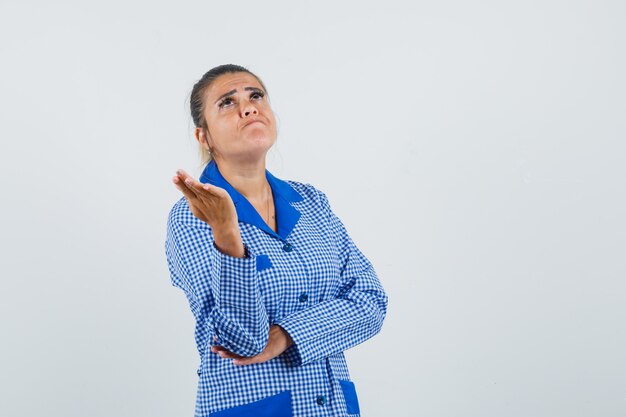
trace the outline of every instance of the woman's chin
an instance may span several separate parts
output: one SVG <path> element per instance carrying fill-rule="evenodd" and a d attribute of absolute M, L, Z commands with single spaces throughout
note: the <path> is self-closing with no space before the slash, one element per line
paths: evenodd
<path fill-rule="evenodd" d="M 252 148 L 262 150 L 266 152 L 273 146 L 275 142 L 275 138 L 268 136 L 266 132 L 260 132 L 256 135 L 253 134 L 257 132 L 250 132 L 253 133 L 245 139 L 248 144 L 247 148 Z"/>

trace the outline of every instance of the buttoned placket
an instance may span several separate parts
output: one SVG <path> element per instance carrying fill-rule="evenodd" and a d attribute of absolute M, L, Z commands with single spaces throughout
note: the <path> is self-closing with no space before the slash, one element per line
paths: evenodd
<path fill-rule="evenodd" d="M 212 159 L 204 170 L 200 178 L 201 183 L 210 183 L 224 189 L 228 192 L 236 208 L 239 222 L 246 223 L 254 226 L 270 236 L 278 240 L 278 244 L 282 246 L 282 251 L 289 255 L 303 267 L 307 276 L 309 272 L 305 262 L 300 257 L 295 246 L 288 238 L 302 214 L 291 204 L 303 200 L 302 196 L 295 191 L 291 186 L 273 176 L 267 169 L 266 178 L 272 191 L 277 222 L 277 232 L 271 229 L 258 212 L 246 198 L 227 182 L 219 170 L 217 163 Z M 308 304 L 309 295 L 307 290 L 303 290 L 298 297 L 299 309 L 304 309 Z"/>

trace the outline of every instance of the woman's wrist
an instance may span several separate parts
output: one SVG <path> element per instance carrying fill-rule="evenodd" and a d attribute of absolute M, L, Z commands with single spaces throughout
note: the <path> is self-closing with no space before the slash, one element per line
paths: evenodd
<path fill-rule="evenodd" d="M 281 334 L 287 349 L 289 347 L 294 343 L 293 340 L 286 330 L 279 325 L 276 325 L 272 326 L 275 330 L 276 331 Z M 271 328 L 270 331 L 272 330 Z"/>
<path fill-rule="evenodd" d="M 223 253 L 230 256 L 242 258 L 246 255 L 244 246 L 238 227 L 237 229 L 225 230 L 214 230 L 213 233 L 215 246 Z"/>

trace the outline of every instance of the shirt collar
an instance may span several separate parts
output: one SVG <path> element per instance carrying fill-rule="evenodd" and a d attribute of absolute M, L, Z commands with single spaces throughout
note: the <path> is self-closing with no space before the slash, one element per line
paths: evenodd
<path fill-rule="evenodd" d="M 269 234 L 282 240 L 286 240 L 287 237 L 293 229 L 302 214 L 289 203 L 302 201 L 303 197 L 289 184 L 285 181 L 273 176 L 266 168 L 265 173 L 273 195 L 278 233 L 274 232 L 265 222 L 253 206 L 246 198 L 227 182 L 220 172 L 215 161 L 211 160 L 205 168 L 202 173 L 199 180 L 202 183 L 209 183 L 224 189 L 228 192 L 235 206 L 239 221 L 253 225 Z"/>

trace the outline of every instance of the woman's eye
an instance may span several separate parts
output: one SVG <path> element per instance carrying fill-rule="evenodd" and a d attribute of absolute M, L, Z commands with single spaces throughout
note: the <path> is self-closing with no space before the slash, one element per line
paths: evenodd
<path fill-rule="evenodd" d="M 219 104 L 220 109 L 221 108 L 230 106 L 231 103 L 232 105 L 233 99 L 229 97 L 225 97 Z M 250 97 L 252 98 L 263 99 L 263 98 L 265 94 L 261 92 L 253 92 Z"/>
<path fill-rule="evenodd" d="M 226 98 L 224 99 L 220 102 L 219 107 L 224 107 L 224 104 L 225 106 L 227 102 L 231 102 L 233 100 L 230 98 Z"/>

